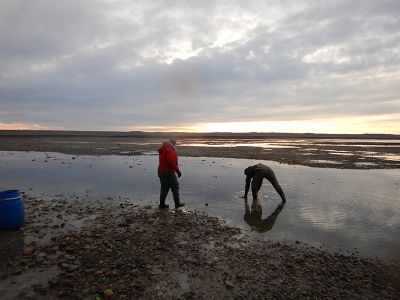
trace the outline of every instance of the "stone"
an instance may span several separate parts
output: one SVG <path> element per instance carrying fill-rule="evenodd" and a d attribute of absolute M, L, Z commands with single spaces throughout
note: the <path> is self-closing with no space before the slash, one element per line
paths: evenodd
<path fill-rule="evenodd" d="M 105 296 L 109 297 L 113 296 L 114 292 L 110 289 L 106 289 L 105 291 L 104 289 L 104 294 Z"/>
<path fill-rule="evenodd" d="M 25 248 L 24 251 L 24 255 L 31 255 L 33 253 L 34 249 L 31 247 L 29 246 Z"/>
<path fill-rule="evenodd" d="M 230 289 L 234 288 L 234 284 L 230 281 L 226 279 L 225 278 L 224 283 L 228 289 Z"/>

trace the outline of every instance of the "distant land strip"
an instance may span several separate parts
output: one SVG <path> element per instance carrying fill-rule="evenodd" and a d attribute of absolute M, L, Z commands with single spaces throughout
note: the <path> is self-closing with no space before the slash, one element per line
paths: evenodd
<path fill-rule="evenodd" d="M 311 133 L 282 133 L 272 132 L 268 133 L 254 132 L 243 133 L 225 132 L 210 132 L 204 133 L 182 132 L 156 132 L 134 131 L 125 132 L 115 131 L 72 131 L 50 130 L 0 130 L 0 137 L 29 137 L 36 136 L 71 137 L 75 136 L 84 137 L 121 137 L 144 138 L 165 138 L 169 137 L 182 138 L 217 138 L 221 139 L 225 138 L 252 138 L 256 139 L 275 138 L 294 138 L 292 139 L 305 138 L 332 139 L 338 138 L 343 139 L 400 139 L 400 134 L 333 134 Z"/>

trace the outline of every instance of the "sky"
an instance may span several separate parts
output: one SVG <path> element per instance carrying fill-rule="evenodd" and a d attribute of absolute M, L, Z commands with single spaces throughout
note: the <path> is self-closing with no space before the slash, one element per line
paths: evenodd
<path fill-rule="evenodd" d="M 248 132 L 385 133 L 400 134 L 400 1 L 396 0 L 258 1 L 224 1 L 212 0 L 192 1 L 70 0 L 66 1 L 40 0 L 29 1 L 13 0 L 0 0 L 0 129 L 106 130 L 183 131 L 203 132 L 218 131 Z"/>

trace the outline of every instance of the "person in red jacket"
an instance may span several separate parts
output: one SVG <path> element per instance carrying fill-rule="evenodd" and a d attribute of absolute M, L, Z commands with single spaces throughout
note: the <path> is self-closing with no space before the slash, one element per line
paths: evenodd
<path fill-rule="evenodd" d="M 158 177 L 160 178 L 161 187 L 160 194 L 160 201 L 159 208 L 164 209 L 169 208 L 169 205 L 165 205 L 165 201 L 168 193 L 170 189 L 172 190 L 174 202 L 175 202 L 175 208 L 183 207 L 186 204 L 180 202 L 179 189 L 179 183 L 176 174 L 181 178 L 181 173 L 178 166 L 178 157 L 176 151 L 176 140 L 172 139 L 163 142 L 161 148 L 158 149 L 159 155 Z"/>

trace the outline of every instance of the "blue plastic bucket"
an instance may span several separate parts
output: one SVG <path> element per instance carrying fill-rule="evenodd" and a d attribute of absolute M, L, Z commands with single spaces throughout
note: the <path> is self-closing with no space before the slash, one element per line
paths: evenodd
<path fill-rule="evenodd" d="M 23 225 L 24 221 L 24 208 L 23 203 L 21 199 L 20 190 L 8 190 L 0 192 L 0 230 L 17 230 Z"/>

